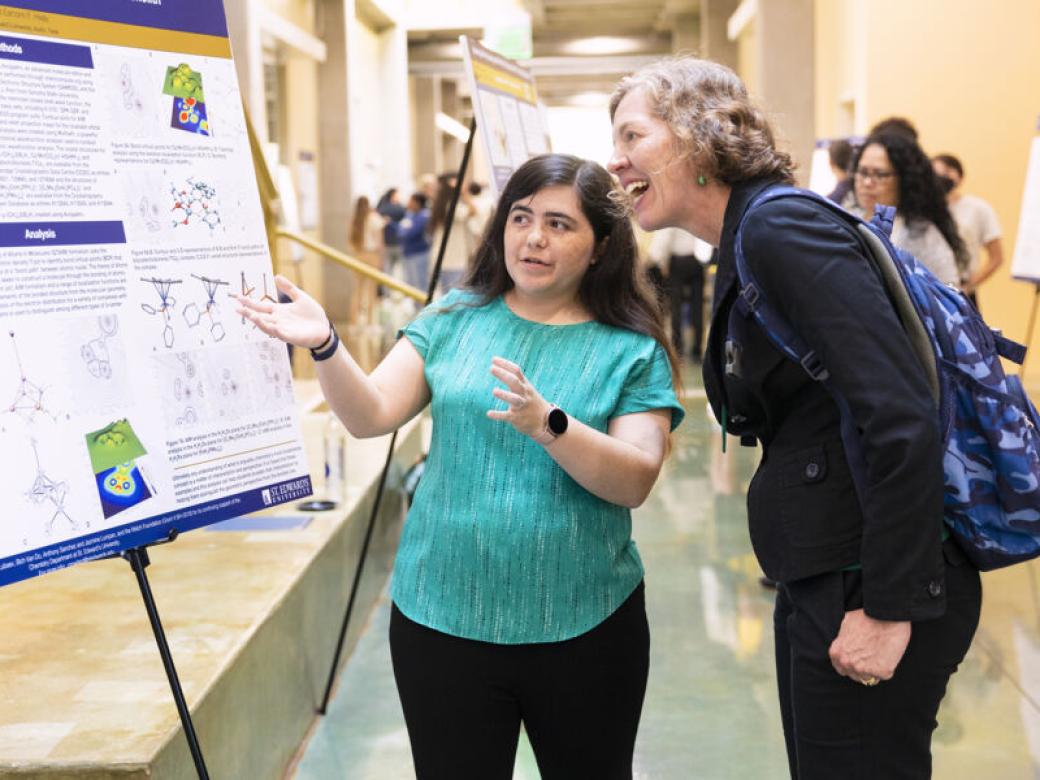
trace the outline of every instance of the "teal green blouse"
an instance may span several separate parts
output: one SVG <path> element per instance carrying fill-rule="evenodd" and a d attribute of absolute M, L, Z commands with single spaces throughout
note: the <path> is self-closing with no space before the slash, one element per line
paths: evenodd
<path fill-rule="evenodd" d="M 431 392 L 432 439 L 425 471 L 406 521 L 395 563 L 391 593 L 395 605 L 411 620 L 449 635 L 502 644 L 560 641 L 589 631 L 609 616 L 640 583 L 644 570 L 631 533 L 630 510 L 596 497 L 575 482 L 540 445 L 505 422 L 488 419 L 487 410 L 505 407 L 491 392 L 501 385 L 489 372 L 493 355 L 517 362 L 536 391 L 577 420 L 604 432 L 613 417 L 656 409 L 671 410 L 673 431 L 685 415 L 673 391 L 669 362 L 663 348 L 651 337 L 594 322 L 559 326 L 530 322 L 514 314 L 501 297 L 479 308 L 472 293 L 454 291 L 425 310 L 403 332 L 425 360 L 425 377 Z"/>

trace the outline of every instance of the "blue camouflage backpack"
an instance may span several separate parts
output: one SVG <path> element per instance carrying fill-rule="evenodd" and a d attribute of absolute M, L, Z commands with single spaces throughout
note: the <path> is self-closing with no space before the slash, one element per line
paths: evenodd
<path fill-rule="evenodd" d="M 799 364 L 832 395 L 840 410 L 843 446 L 859 494 L 867 476 L 861 445 L 846 402 L 831 382 L 827 369 L 804 341 L 768 303 L 747 264 L 742 247 L 742 232 L 749 214 L 762 205 L 778 198 L 799 197 L 815 201 L 855 227 L 868 250 L 867 254 L 881 278 L 927 378 L 935 401 L 944 451 L 944 521 L 970 560 L 981 570 L 991 570 L 1036 557 L 1040 550 L 1040 420 L 1018 377 L 1005 375 L 1000 356 L 1021 365 L 1026 349 L 987 326 L 975 308 L 961 292 L 941 282 L 910 254 L 893 246 L 890 239 L 895 208 L 878 205 L 869 224 L 813 192 L 783 185 L 765 190 L 749 205 L 736 231 L 735 257 L 740 289 L 736 304 L 744 317 L 753 317 L 777 349 Z"/>

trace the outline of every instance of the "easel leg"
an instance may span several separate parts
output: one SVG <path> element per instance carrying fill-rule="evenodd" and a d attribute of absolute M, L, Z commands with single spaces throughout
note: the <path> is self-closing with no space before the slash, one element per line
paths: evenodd
<path fill-rule="evenodd" d="M 1029 317 L 1024 344 L 1026 348 L 1026 355 L 1023 360 L 1019 370 L 1019 376 L 1024 382 L 1025 376 L 1025 366 L 1029 353 L 1032 340 L 1038 307 L 1040 304 L 1040 284 L 1036 284 L 1035 289 L 1034 298 Z"/>
<path fill-rule="evenodd" d="M 145 569 L 150 562 L 146 548 L 132 548 L 121 554 L 130 564 L 137 578 L 148 615 L 178 711 L 193 760 L 200 780 L 210 780 L 185 699 L 151 590 Z"/>
<path fill-rule="evenodd" d="M 383 470 L 380 477 L 375 500 L 360 553 L 345 613 L 342 621 L 332 664 L 328 677 L 323 697 L 318 709 L 320 715 L 326 714 L 333 687 L 335 682 L 337 670 L 369 549 L 397 439 L 397 430 L 391 439 Z M 449 208 L 436 262 L 429 281 L 426 304 L 430 305 L 437 286 L 450 232 L 454 223 L 454 217 L 468 165 L 476 129 L 475 117 L 470 123 L 469 134 L 464 150 L 456 181 L 456 185 Z"/>

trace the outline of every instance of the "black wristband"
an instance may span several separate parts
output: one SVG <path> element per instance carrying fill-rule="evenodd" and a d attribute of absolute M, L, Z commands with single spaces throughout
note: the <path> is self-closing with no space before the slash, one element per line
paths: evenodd
<path fill-rule="evenodd" d="M 330 319 L 330 335 L 326 342 L 316 348 L 310 349 L 311 356 L 314 361 L 323 361 L 332 357 L 336 352 L 340 344 L 340 339 L 334 326 Z"/>

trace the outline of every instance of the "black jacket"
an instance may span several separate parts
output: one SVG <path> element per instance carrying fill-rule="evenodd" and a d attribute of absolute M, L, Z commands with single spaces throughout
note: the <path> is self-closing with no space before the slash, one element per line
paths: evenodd
<path fill-rule="evenodd" d="M 926 381 L 879 278 L 856 231 L 824 207 L 801 198 L 782 199 L 758 208 L 745 225 L 743 245 L 750 269 L 767 300 L 814 349 L 847 402 L 861 436 L 867 478 L 862 501 L 857 497 L 841 441 L 839 409 L 825 388 L 777 350 L 753 320 L 745 319 L 734 307 L 738 284 L 733 248 L 736 226 L 752 198 L 769 184 L 761 181 L 734 186 L 727 206 L 720 245 L 712 321 L 704 367 L 705 387 L 717 420 L 726 415 L 730 432 L 754 435 L 763 445 L 763 458 L 749 489 L 748 510 L 752 542 L 765 574 L 783 583 L 862 564 L 864 606 L 868 616 L 891 620 L 919 620 L 940 616 L 946 607 L 941 536 L 943 493 L 942 451 L 936 415 Z M 731 337 L 731 372 L 726 374 L 726 337 Z"/>

